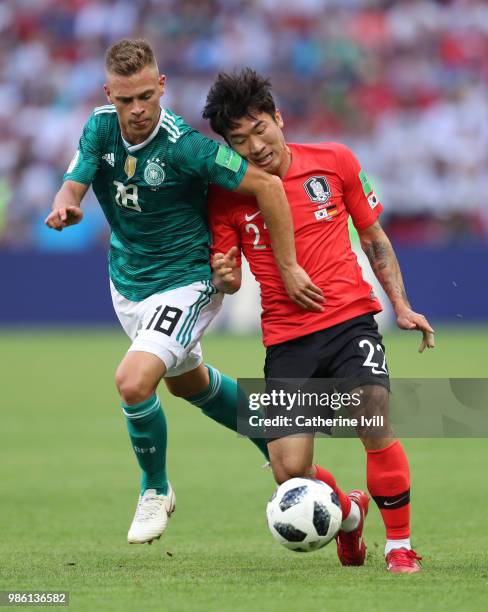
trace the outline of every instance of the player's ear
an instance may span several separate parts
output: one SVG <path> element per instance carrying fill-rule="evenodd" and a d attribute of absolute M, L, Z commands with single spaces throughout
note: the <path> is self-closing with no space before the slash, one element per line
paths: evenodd
<path fill-rule="evenodd" d="M 280 109 L 277 109 L 274 114 L 274 117 L 275 121 L 280 129 L 283 129 L 284 126 L 284 122 L 281 114 L 279 110 Z"/>
<path fill-rule="evenodd" d="M 104 89 L 108 102 L 111 103 L 112 103 L 111 94 L 109 89 L 106 83 L 105 85 L 104 83 L 103 88 Z"/>
<path fill-rule="evenodd" d="M 162 96 L 164 94 L 166 82 L 166 75 L 162 75 L 162 73 L 159 77 L 158 81 L 160 90 L 160 96 Z"/>

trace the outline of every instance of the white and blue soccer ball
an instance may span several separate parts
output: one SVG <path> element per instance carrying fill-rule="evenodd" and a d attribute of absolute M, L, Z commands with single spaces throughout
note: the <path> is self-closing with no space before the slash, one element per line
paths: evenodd
<path fill-rule="evenodd" d="M 278 487 L 268 503 L 266 512 L 268 525 L 273 537 L 281 544 L 291 550 L 299 552 L 309 552 L 317 550 L 328 544 L 338 533 L 342 520 L 342 513 L 337 495 L 330 486 L 318 480 L 303 478 L 292 478 Z"/>

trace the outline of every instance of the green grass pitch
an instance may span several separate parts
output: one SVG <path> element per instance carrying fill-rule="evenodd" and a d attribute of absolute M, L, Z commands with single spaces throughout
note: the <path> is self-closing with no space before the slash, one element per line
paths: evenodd
<path fill-rule="evenodd" d="M 128 546 L 125 539 L 137 497 L 138 475 L 113 383 L 113 372 L 128 343 L 119 330 L 1 331 L 0 522 L 0 589 L 69 590 L 72 610 L 246 611 L 399 610 L 487 610 L 488 593 L 486 440 L 405 439 L 404 443 L 412 465 L 413 541 L 418 553 L 424 556 L 424 572 L 413 576 L 388 576 L 382 559 L 383 529 L 374 503 L 364 530 L 369 552 L 364 568 L 341 568 L 333 544 L 316 553 L 301 556 L 281 548 L 271 537 L 265 524 L 264 506 L 274 487 L 270 472 L 261 469 L 262 460 L 252 445 L 202 417 L 194 408 L 161 392 L 169 423 L 169 474 L 177 494 L 177 510 L 161 540 L 151 546 Z M 439 330 L 436 350 L 420 355 L 416 352 L 420 336 L 406 332 L 385 338 L 393 377 L 486 377 L 488 329 Z M 233 376 L 260 376 L 264 354 L 258 338 L 210 336 L 204 342 L 206 360 Z M 333 472 L 344 489 L 365 485 L 365 457 L 358 440 L 318 440 L 316 459 Z"/>

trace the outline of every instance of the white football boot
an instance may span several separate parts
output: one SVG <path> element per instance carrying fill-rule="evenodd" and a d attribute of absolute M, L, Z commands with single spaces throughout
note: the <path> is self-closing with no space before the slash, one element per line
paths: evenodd
<path fill-rule="evenodd" d="M 139 498 L 134 518 L 129 530 L 127 538 L 129 543 L 133 544 L 142 543 L 147 543 L 151 544 L 154 539 L 159 539 L 164 531 L 168 520 L 175 508 L 175 494 L 169 482 L 167 495 L 158 495 L 155 489 L 148 489 Z"/>

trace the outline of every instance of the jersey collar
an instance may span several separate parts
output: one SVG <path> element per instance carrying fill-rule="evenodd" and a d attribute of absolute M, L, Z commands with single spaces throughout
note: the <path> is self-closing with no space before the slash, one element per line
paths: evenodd
<path fill-rule="evenodd" d="M 135 152 L 141 149 L 151 142 L 156 136 L 159 131 L 162 122 L 164 118 L 166 113 L 165 109 L 161 107 L 159 119 L 152 133 L 148 137 L 147 139 L 140 143 L 135 145 L 132 145 L 128 142 L 122 137 L 123 142 L 125 147 L 129 153 Z"/>

